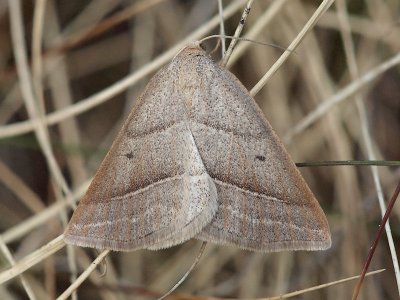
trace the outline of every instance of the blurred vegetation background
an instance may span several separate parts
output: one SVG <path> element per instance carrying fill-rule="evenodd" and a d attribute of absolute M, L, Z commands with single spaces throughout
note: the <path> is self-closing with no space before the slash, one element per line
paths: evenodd
<path fill-rule="evenodd" d="M 15 17 L 10 12 L 9 2 L 0 0 L 0 226 L 2 250 L 0 257 L 1 270 L 10 267 L 3 250 L 6 245 L 17 261 L 62 233 L 72 211 L 69 205 L 55 207 L 56 203 L 62 203 L 69 191 L 79 199 L 103 158 L 135 101 L 154 72 L 174 55 L 155 65 L 148 73 L 134 73 L 148 68 L 155 59 L 216 17 L 216 21 L 202 36 L 219 33 L 218 20 L 218 2 L 214 0 L 149 0 L 21 1 L 22 17 L 29 65 L 35 64 L 34 35 L 35 13 L 40 5 L 44 5 L 42 36 L 38 33 L 42 64 L 32 68 L 32 80 L 38 101 L 30 109 L 19 84 L 10 24 Z M 359 77 L 398 54 L 400 47 L 400 2 L 396 0 L 337 0 L 321 19 L 315 28 L 255 98 L 296 162 L 328 160 L 363 160 L 369 158 L 363 129 L 371 134 L 373 151 L 377 159 L 400 160 L 400 68 L 396 66 L 377 76 L 353 95 L 334 105 L 331 97 L 339 96 L 344 87 L 356 82 Z M 328 217 L 332 232 L 333 244 L 331 250 L 320 252 L 255 253 L 226 246 L 209 245 L 198 266 L 171 299 L 179 299 L 200 296 L 244 298 L 273 296 L 355 275 L 360 272 L 381 218 L 381 212 L 371 169 L 365 166 L 301 167 L 302 172 Z M 78 289 L 79 299 L 145 299 L 160 295 L 169 290 L 189 267 L 197 254 L 201 242 L 193 240 L 164 251 L 138 251 L 127 253 L 113 253 L 108 257 L 106 277 L 100 277 L 101 270 L 97 270 Z M 310 0 L 255 0 L 244 30 L 244 35 L 260 28 L 253 40 L 287 47 L 321 2 Z M 25 277 L 38 299 L 53 299 L 70 285 L 71 264 L 65 248 L 24 273 Z M 252 88 L 283 52 L 279 49 L 240 41 L 228 66 L 248 89 Z M 386 268 L 385 272 L 365 279 L 360 299 L 398 299 L 399 294 L 388 244 L 385 236 L 379 244 L 370 269 Z M 300 295 L 296 299 L 350 299 L 355 281 Z M 400 167 L 379 167 L 377 172 L 385 200 L 389 198 L 400 178 Z M 229 15 L 224 22 L 227 35 L 233 35 L 247 1 L 221 1 Z M 17 278 L 0 286 L 0 299 L 27 299 L 26 293 Z M 74 247 L 78 273 L 85 269 L 97 253 L 91 250 Z M 291 134 L 302 119 L 324 104 L 328 105 L 326 112 L 295 135 Z M 398 203 L 391 215 L 391 227 L 395 246 L 399 248 L 399 217 L 400 207 Z M 32 123 L 35 111 L 43 111 L 52 118 L 42 133 Z M 100 92 L 128 77 L 132 81 L 118 92 L 105 95 Z M 82 104 L 91 102 L 90 110 L 83 108 Z M 94 97 L 102 98 L 100 102 L 93 102 Z M 46 143 L 51 146 L 50 152 L 46 152 Z M 130 74 L 138 74 L 134 80 Z"/>

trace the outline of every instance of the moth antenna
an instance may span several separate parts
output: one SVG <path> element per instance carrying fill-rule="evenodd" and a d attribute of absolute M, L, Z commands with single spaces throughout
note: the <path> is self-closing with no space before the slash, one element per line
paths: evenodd
<path fill-rule="evenodd" d="M 103 260 L 102 263 L 104 267 L 103 271 L 99 276 L 100 278 L 105 276 L 107 272 L 107 261 L 105 260 Z"/>
<path fill-rule="evenodd" d="M 197 256 L 191 266 L 182 277 L 169 291 L 159 298 L 156 300 L 161 300 L 166 298 L 168 296 L 180 286 L 192 271 L 194 268 L 198 263 L 204 252 L 207 242 L 205 241 L 204 240 L 199 250 L 199 252 Z"/>
<path fill-rule="evenodd" d="M 199 40 L 199 42 L 200 44 L 207 40 L 214 38 L 218 38 L 220 42 L 220 38 L 222 37 L 228 39 L 233 39 L 241 41 L 250 42 L 259 45 L 268 46 L 284 51 L 289 51 L 295 53 L 297 53 L 294 51 L 289 49 L 275 44 L 257 41 L 251 39 L 240 37 L 231 36 L 223 35 L 211 35 Z M 214 49 L 212 52 L 215 51 Z"/>
<path fill-rule="evenodd" d="M 214 52 L 216 52 L 216 51 L 220 46 L 221 45 L 222 47 L 221 39 L 218 39 L 217 42 L 216 46 L 214 48 L 210 53 L 211 56 Z"/>

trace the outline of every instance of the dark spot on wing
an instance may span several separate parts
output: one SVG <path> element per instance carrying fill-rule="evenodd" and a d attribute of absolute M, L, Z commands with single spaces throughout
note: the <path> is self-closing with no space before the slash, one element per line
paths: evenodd
<path fill-rule="evenodd" d="M 129 159 L 132 159 L 133 158 L 133 154 L 134 153 L 130 152 L 124 155 Z"/>
<path fill-rule="evenodd" d="M 266 159 L 266 157 L 261 155 L 256 155 L 255 158 L 261 161 L 265 161 Z"/>

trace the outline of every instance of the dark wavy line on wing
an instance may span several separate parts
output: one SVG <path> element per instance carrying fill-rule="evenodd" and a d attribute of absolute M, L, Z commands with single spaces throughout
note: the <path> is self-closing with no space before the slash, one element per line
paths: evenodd
<path fill-rule="evenodd" d="M 141 132 L 139 133 L 135 133 L 128 130 L 128 134 L 127 132 L 128 137 L 135 139 L 139 139 L 147 137 L 151 135 L 156 134 L 162 133 L 174 127 L 175 126 L 180 124 L 186 122 L 186 120 L 182 120 L 180 121 L 171 123 L 165 126 L 161 127 L 154 127 L 150 130 Z M 203 122 L 195 121 L 197 120 L 190 119 L 190 121 L 207 127 L 213 129 L 217 131 L 222 131 L 229 134 L 240 137 L 248 139 L 248 138 L 261 139 L 266 139 L 259 135 L 243 134 L 236 132 L 235 131 L 224 127 L 220 127 Z"/>
<path fill-rule="evenodd" d="M 108 199 L 102 199 L 103 202 L 114 201 L 121 201 L 128 197 L 132 197 L 145 191 L 151 188 L 165 183 L 169 181 L 180 180 L 184 174 L 179 174 L 174 176 L 169 176 L 157 181 L 142 187 L 133 191 L 128 192 L 123 195 L 114 196 Z M 269 201 L 276 201 L 282 203 L 289 203 L 283 199 L 279 199 L 273 196 L 264 194 L 236 185 L 230 183 L 219 179 L 210 177 L 218 185 L 227 186 L 234 189 L 238 190 L 240 192 Z"/>

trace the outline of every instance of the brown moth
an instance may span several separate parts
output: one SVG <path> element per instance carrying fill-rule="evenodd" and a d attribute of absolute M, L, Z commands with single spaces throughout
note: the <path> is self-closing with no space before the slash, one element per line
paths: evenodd
<path fill-rule="evenodd" d="M 331 238 L 327 220 L 321 208 L 279 139 L 246 89 L 234 75 L 214 62 L 197 43 L 192 43 L 179 52 L 177 56 L 151 79 L 129 116 L 96 174 L 87 192 L 74 213 L 65 233 L 65 241 L 71 244 L 96 248 L 129 251 L 144 248 L 153 250 L 170 247 L 194 238 L 221 244 L 234 245 L 244 249 L 261 251 L 302 250 L 322 250 L 331 247 Z"/>

